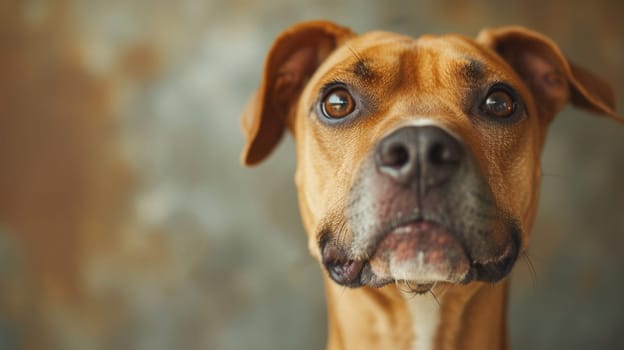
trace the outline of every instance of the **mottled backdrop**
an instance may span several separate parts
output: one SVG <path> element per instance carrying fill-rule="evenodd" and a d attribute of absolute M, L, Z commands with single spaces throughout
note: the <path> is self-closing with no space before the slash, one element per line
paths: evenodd
<path fill-rule="evenodd" d="M 332 1 L 249 0 L 91 1 L 1 0 L 0 5 L 0 349 L 322 349 L 326 337 L 325 312 L 319 267 L 308 254 L 297 210 L 292 174 L 294 167 L 292 141 L 288 138 L 268 162 L 249 171 L 238 164 L 242 139 L 238 127 L 239 112 L 259 80 L 265 54 L 274 37 L 287 26 L 304 19 L 327 18 L 362 32 L 378 28 L 411 34 L 457 32 L 473 36 L 484 26 L 523 24 L 552 36 L 572 59 L 609 79 L 618 92 L 618 105 L 624 105 L 624 2 L 615 0 L 571 1 L 414 1 L 402 3 L 398 0 Z M 615 349 L 624 347 L 624 182 L 624 126 L 568 108 L 554 122 L 544 157 L 544 175 L 541 207 L 530 252 L 537 274 L 533 280 L 526 264 L 516 266 L 511 303 L 511 336 L 515 349 Z"/>

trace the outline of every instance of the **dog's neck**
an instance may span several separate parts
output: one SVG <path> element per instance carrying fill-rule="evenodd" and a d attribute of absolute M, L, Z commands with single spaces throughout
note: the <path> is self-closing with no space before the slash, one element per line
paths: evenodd
<path fill-rule="evenodd" d="M 485 349 L 507 349 L 506 305 L 507 301 L 508 280 L 494 285 L 473 283 L 467 286 L 439 286 L 434 291 L 436 297 L 430 294 L 416 295 L 401 292 L 393 285 L 378 289 L 370 288 L 346 289 L 326 280 L 326 287 L 328 303 L 329 331 L 328 349 L 403 349 L 408 350 Z M 466 288 L 471 291 L 466 294 Z"/>

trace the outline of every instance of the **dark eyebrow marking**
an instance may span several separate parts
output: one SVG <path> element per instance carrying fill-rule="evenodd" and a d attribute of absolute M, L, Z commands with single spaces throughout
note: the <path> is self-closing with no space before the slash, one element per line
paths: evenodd
<path fill-rule="evenodd" d="M 346 46 L 352 54 L 358 59 L 353 65 L 351 69 L 354 74 L 359 78 L 365 81 L 369 81 L 374 78 L 374 74 L 366 62 L 366 61 L 354 48 L 349 45 Z"/>
<path fill-rule="evenodd" d="M 459 69 L 462 75 L 468 82 L 473 83 L 477 83 L 483 80 L 484 76 L 484 64 L 477 60 L 473 59 L 469 59 L 468 63 L 464 65 Z"/>
<path fill-rule="evenodd" d="M 365 81 L 368 81 L 372 79 L 374 75 L 370 68 L 368 66 L 365 61 L 361 60 L 358 60 L 353 66 L 353 73 L 361 79 Z"/>

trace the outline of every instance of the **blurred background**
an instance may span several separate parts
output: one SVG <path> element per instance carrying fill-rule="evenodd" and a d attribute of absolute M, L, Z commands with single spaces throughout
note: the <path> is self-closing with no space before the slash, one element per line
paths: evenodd
<path fill-rule="evenodd" d="M 624 106 L 624 2 L 613 0 L 575 1 L 410 1 L 387 0 L 317 1 L 265 0 L 91 1 L 1 0 L 0 5 L 0 349 L 323 349 L 327 327 L 320 268 L 307 252 L 305 236 L 300 222 L 292 177 L 295 163 L 291 138 L 287 138 L 268 161 L 255 169 L 243 169 L 238 162 L 243 141 L 238 127 L 240 110 L 259 81 L 265 55 L 276 34 L 297 21 L 320 18 L 330 19 L 361 32 L 380 28 L 410 34 L 457 32 L 474 37 L 482 27 L 517 23 L 550 35 L 574 61 L 608 79 L 618 93 L 618 106 Z M 522 260 L 514 270 L 510 312 L 511 339 L 515 349 L 624 349 L 624 303 L 621 298 L 624 281 L 624 127 L 606 119 L 567 107 L 553 123 L 545 153 L 541 207 L 529 252 L 537 273 L 534 279 Z"/>

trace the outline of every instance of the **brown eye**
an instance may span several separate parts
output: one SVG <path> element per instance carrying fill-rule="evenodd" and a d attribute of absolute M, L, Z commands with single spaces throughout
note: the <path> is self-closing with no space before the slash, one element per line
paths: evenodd
<path fill-rule="evenodd" d="M 337 88 L 330 91 L 324 98 L 322 102 L 322 113 L 328 118 L 335 119 L 339 119 L 343 118 L 352 113 L 355 108 L 355 103 L 353 98 L 349 92 L 344 88 Z"/>
<path fill-rule="evenodd" d="M 514 113 L 515 109 L 515 103 L 513 97 L 508 93 L 502 90 L 496 90 L 489 94 L 484 102 L 483 108 L 486 113 L 490 116 L 496 118 L 508 118 Z"/>

